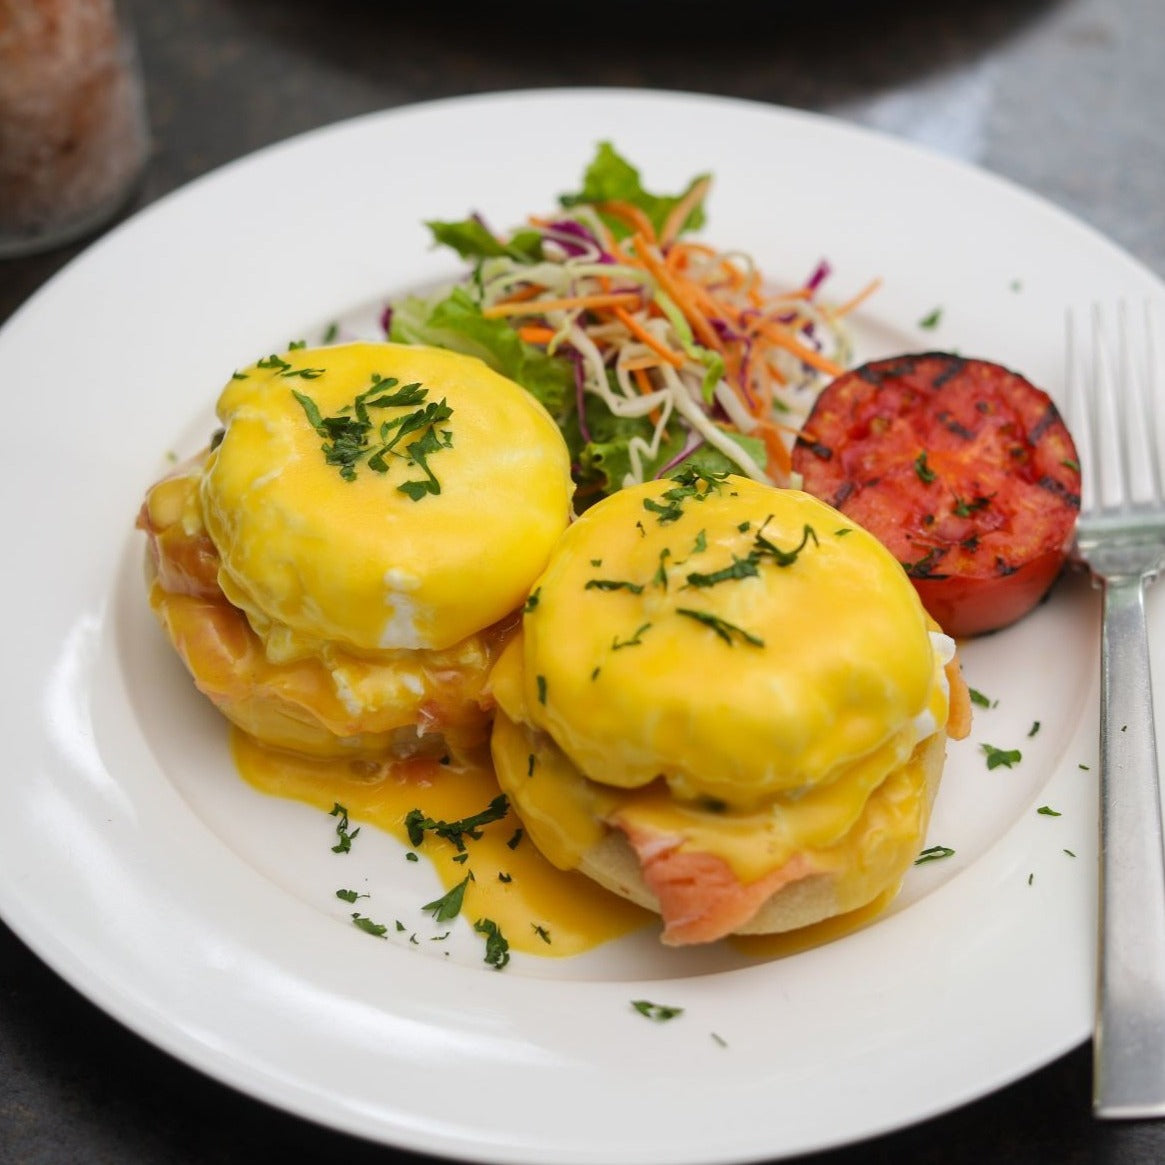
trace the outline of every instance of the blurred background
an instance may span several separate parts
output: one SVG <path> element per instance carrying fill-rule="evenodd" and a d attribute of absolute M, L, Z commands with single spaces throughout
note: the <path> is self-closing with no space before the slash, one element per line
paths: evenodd
<path fill-rule="evenodd" d="M 550 86 L 623 86 L 716 93 L 823 112 L 920 143 L 1012 179 L 1081 218 L 1165 277 L 1165 4 L 1160 0 L 983 0 L 959 5 L 935 0 L 741 0 L 713 5 L 699 0 L 637 0 L 608 11 L 569 6 L 374 3 L 364 0 L 127 0 L 122 7 L 137 38 L 149 134 L 145 167 L 113 209 L 114 222 L 208 171 L 270 143 L 350 116 L 419 101 L 489 91 Z M 0 924 L 0 1163 L 335 1161 L 419 1160 L 309 1125 L 230 1092 L 168 1058 L 109 1020 L 63 983 Z M 1148 1164 L 1165 1160 L 1165 1124 L 1094 1125 L 1089 1115 L 1090 1052 L 1086 1046 L 995 1095 L 902 1133 L 809 1158 L 815 1165 L 853 1165 L 864 1161 Z M 0 323 L 94 238 L 93 231 L 64 245 L 0 262 Z M 5 84 L 16 76 L 4 46 L 20 18 L 47 0 L 0 0 L 0 200 L 3 194 Z M 855 198 L 865 182 L 895 181 L 893 175 L 853 174 Z M 515 126 L 514 150 L 537 150 Z M 245 237 L 245 221 L 225 226 Z"/>

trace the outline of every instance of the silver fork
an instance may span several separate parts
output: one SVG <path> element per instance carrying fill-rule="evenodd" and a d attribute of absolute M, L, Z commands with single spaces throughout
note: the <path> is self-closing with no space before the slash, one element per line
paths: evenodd
<path fill-rule="evenodd" d="M 1083 494 L 1076 549 L 1103 593 L 1100 732 L 1100 894 L 1093 1094 L 1094 1114 L 1103 1118 L 1134 1118 L 1165 1115 L 1165 861 L 1144 592 L 1165 564 L 1165 504 L 1153 383 L 1152 321 L 1146 303 L 1144 341 L 1139 369 L 1127 310 L 1121 304 L 1114 327 L 1097 307 L 1091 314 L 1091 355 L 1082 378 L 1071 316 L 1068 322 L 1068 410 L 1080 451 Z"/>

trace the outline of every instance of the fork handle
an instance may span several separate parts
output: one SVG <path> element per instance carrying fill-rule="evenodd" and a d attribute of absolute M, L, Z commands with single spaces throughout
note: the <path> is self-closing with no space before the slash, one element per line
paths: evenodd
<path fill-rule="evenodd" d="M 1094 1052 L 1094 1113 L 1101 1118 L 1131 1118 L 1165 1115 L 1165 870 L 1148 643 L 1144 601 L 1145 578 L 1131 575 L 1109 579 L 1104 588 L 1101 672 L 1100 769 L 1100 871 L 1098 995 Z"/>

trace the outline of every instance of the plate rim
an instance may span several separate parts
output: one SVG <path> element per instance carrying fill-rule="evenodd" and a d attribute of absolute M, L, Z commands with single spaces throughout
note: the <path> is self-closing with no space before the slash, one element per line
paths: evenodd
<path fill-rule="evenodd" d="M 973 174 L 1074 231 L 1086 233 L 1124 266 L 1137 270 L 1159 297 L 1165 291 L 1155 274 L 1092 227 L 1045 198 L 997 175 L 874 130 L 811 111 L 791 109 L 746 99 L 678 91 L 575 87 L 526 89 L 446 98 L 372 112 L 300 133 L 223 165 L 160 198 L 112 230 L 52 277 L 12 315 L 0 331 L 0 353 L 6 352 L 9 342 L 88 264 L 96 263 L 146 226 L 164 221 L 173 207 L 195 202 L 203 190 L 220 188 L 232 173 L 254 171 L 286 151 L 297 152 L 316 139 L 324 140 L 339 132 L 359 133 L 361 127 L 423 115 L 434 116 L 471 106 L 550 99 L 569 102 L 608 101 L 713 103 L 725 108 L 749 107 L 777 121 L 783 117 L 865 139 L 950 168 L 959 175 Z M 0 879 L 0 913 L 13 930 L 50 968 L 119 1022 L 191 1066 L 247 1094 L 322 1124 L 374 1140 L 383 1139 L 328 1119 L 327 1114 L 290 1106 L 286 1099 L 261 1090 L 253 1079 L 244 1079 L 241 1061 L 234 1079 L 207 1045 L 198 1045 L 204 1056 L 193 1054 L 188 1030 L 148 1022 L 157 1019 L 134 1010 L 132 994 L 124 983 L 86 980 L 69 957 L 73 952 L 64 936 L 38 926 L 35 909 L 24 907 L 12 886 Z M 849 1137 L 793 1146 L 789 1153 L 850 1143 L 934 1116 L 983 1093 L 973 1091 L 906 1118 L 854 1131 Z M 1027 1064 L 1018 1064 L 1010 1078 L 997 1078 L 995 1086 L 1003 1086 L 1077 1045 L 1088 1033 L 1088 1029 L 1066 1031 L 1052 1055 L 1038 1054 Z M 477 1160 L 545 1160 L 546 1145 L 535 1147 L 540 1156 L 523 1156 L 521 1146 L 504 1146 L 506 1152 L 472 1157 Z M 422 1139 L 405 1138 L 385 1141 L 425 1153 L 445 1154 L 441 1146 Z M 705 1155 L 682 1157 L 682 1161 L 741 1161 L 755 1158 L 756 1150 L 742 1147 L 736 1155 L 710 1158 Z M 555 1152 L 556 1161 L 591 1161 L 592 1156 Z M 0 854 L 0 872 L 6 865 Z M 654 1160 L 649 1155 L 634 1160 Z"/>

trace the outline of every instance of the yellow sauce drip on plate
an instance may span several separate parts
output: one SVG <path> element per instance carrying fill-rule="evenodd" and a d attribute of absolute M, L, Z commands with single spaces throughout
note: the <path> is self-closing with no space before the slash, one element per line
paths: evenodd
<path fill-rule="evenodd" d="M 455 861 L 458 851 L 452 842 L 426 831 L 420 846 L 412 847 L 404 821 L 413 808 L 436 821 L 454 822 L 482 812 L 500 792 L 490 764 L 443 764 L 429 757 L 388 765 L 319 759 L 270 750 L 235 728 L 230 740 L 236 765 L 245 782 L 263 793 L 305 802 L 329 813 L 337 802 L 348 812 L 352 829 L 375 825 L 430 862 L 447 891 L 471 874 L 457 924 L 471 926 L 480 917 L 496 922 L 513 950 L 546 957 L 575 956 L 658 920 L 652 914 L 604 890 L 583 875 L 554 868 L 524 835 L 514 842 L 520 824 L 512 810 L 504 819 L 481 827 L 481 838 L 465 840 L 466 861 Z"/>

